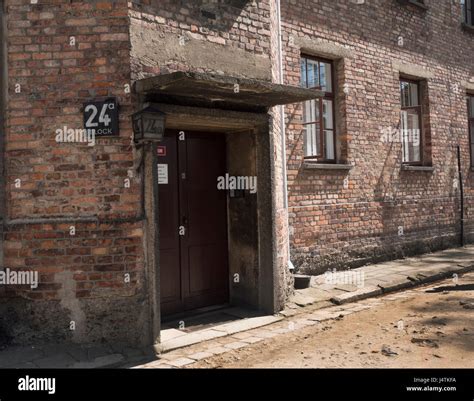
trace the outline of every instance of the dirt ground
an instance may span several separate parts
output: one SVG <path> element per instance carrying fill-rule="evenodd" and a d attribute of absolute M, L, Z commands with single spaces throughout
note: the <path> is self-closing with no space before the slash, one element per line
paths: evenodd
<path fill-rule="evenodd" d="M 340 319 L 327 321 L 266 340 L 255 345 L 210 358 L 192 365 L 192 368 L 361 368 L 365 367 L 398 368 L 474 368 L 474 273 L 470 273 L 458 278 L 457 285 L 450 279 L 407 293 L 409 298 L 394 300 L 381 297 L 382 304 L 369 309 L 351 314 Z"/>

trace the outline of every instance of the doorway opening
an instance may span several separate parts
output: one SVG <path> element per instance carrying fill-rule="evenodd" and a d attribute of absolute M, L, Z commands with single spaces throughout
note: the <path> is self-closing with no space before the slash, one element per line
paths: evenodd
<path fill-rule="evenodd" d="M 158 181 L 160 276 L 161 310 L 162 318 L 199 309 L 229 303 L 229 271 L 227 225 L 227 192 L 218 189 L 217 178 L 226 174 L 226 144 L 225 135 L 217 133 L 167 130 L 163 140 L 157 148 L 158 170 Z"/>

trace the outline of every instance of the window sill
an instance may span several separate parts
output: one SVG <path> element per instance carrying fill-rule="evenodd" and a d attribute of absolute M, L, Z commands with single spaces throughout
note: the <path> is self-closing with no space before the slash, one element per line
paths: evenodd
<path fill-rule="evenodd" d="M 462 23 L 461 26 L 462 24 L 462 29 L 467 32 L 474 33 L 474 25 L 470 25 L 466 23 Z"/>
<path fill-rule="evenodd" d="M 406 165 L 402 165 L 401 170 L 404 171 L 413 171 L 428 172 L 432 172 L 434 171 L 434 167 L 432 166 L 424 166 Z"/>
<path fill-rule="evenodd" d="M 328 170 L 339 170 L 346 171 L 350 170 L 354 167 L 353 166 L 348 164 L 339 164 L 323 163 L 319 163 L 308 161 L 304 161 L 303 165 L 304 169 Z"/>
<path fill-rule="evenodd" d="M 415 0 L 398 0 L 399 3 L 403 5 L 412 5 L 419 8 L 420 9 L 425 11 L 429 9 L 428 8 L 426 5 L 419 2 Z"/>

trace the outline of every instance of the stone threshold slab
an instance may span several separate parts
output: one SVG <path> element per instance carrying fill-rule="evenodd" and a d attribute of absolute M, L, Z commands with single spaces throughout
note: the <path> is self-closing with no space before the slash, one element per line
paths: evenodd
<path fill-rule="evenodd" d="M 182 332 L 176 333 L 178 330 L 172 329 L 174 333 L 165 333 L 168 331 L 164 329 L 164 334 L 167 339 L 160 344 L 156 346 L 158 352 L 162 354 L 181 348 L 221 337 L 223 337 L 261 327 L 277 322 L 285 318 L 282 316 L 277 316 L 270 315 L 266 316 L 260 316 L 247 318 L 233 322 L 214 326 L 214 327 L 190 333 L 184 333 Z"/>

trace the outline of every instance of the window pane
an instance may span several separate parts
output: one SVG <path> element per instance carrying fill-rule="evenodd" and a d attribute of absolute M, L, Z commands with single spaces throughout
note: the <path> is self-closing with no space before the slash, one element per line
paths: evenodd
<path fill-rule="evenodd" d="M 320 141 L 319 126 L 315 124 L 309 124 L 305 126 L 305 156 L 317 156 L 319 153 L 320 144 L 319 143 Z"/>
<path fill-rule="evenodd" d="M 407 146 L 405 144 L 405 135 L 407 124 L 408 126 L 407 119 L 407 112 L 402 110 L 401 115 L 401 123 L 400 128 L 401 132 L 402 144 L 402 162 L 407 162 L 409 158 Z"/>
<path fill-rule="evenodd" d="M 407 110 L 401 112 L 401 132 L 403 148 L 403 162 L 421 162 L 421 135 L 419 115 L 417 110 Z"/>
<path fill-rule="evenodd" d="M 474 118 L 474 96 L 470 96 L 472 97 L 469 97 L 469 118 Z"/>
<path fill-rule="evenodd" d="M 304 106 L 303 121 L 305 123 L 312 121 L 312 117 L 313 118 L 315 117 L 311 115 L 314 113 L 312 112 L 313 108 L 312 106 L 313 100 L 308 101 L 304 102 Z"/>
<path fill-rule="evenodd" d="M 319 87 L 319 62 L 313 60 L 307 59 L 308 78 L 307 86 L 308 88 Z"/>
<path fill-rule="evenodd" d="M 411 83 L 409 84 L 410 92 L 410 98 L 411 106 L 416 106 L 420 105 L 418 97 L 418 84 Z"/>
<path fill-rule="evenodd" d="M 319 100 L 309 100 L 311 101 L 306 101 L 304 104 L 304 109 L 303 122 L 306 123 L 319 121 Z"/>
<path fill-rule="evenodd" d="M 325 134 L 326 154 L 326 159 L 330 160 L 334 160 L 335 159 L 335 155 L 334 153 L 335 149 L 334 144 L 334 134 L 333 130 L 325 130 Z"/>
<path fill-rule="evenodd" d="M 418 92 L 418 84 L 404 81 L 401 81 L 400 88 L 401 86 L 401 95 L 402 107 L 410 107 L 419 105 Z"/>
<path fill-rule="evenodd" d="M 332 100 L 325 100 L 327 99 L 323 100 L 323 125 L 324 129 L 334 129 L 333 124 L 333 104 Z"/>
<path fill-rule="evenodd" d="M 307 87 L 306 74 L 306 60 L 305 58 L 301 58 L 301 86 L 305 88 Z"/>
<path fill-rule="evenodd" d="M 320 64 L 321 71 L 320 73 L 321 85 L 321 89 L 326 92 L 332 92 L 332 68 L 331 64 L 322 62 Z"/>
<path fill-rule="evenodd" d="M 401 95 L 401 103 L 402 107 L 406 107 L 409 102 L 408 89 L 408 85 L 410 85 L 406 82 L 401 81 L 400 83 Z"/>

